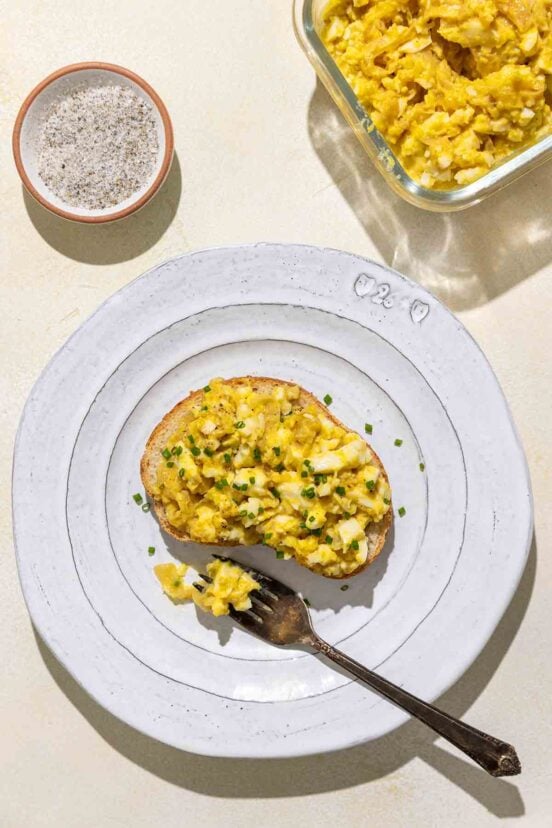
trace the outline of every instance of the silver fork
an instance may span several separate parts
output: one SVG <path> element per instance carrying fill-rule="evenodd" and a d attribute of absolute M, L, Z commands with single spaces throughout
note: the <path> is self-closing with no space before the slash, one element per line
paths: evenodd
<path fill-rule="evenodd" d="M 521 764 L 513 746 L 466 724 L 418 698 L 362 665 L 322 640 L 314 631 L 306 604 L 302 598 L 290 588 L 273 578 L 250 567 L 240 564 L 225 556 L 212 555 L 220 560 L 234 563 L 249 572 L 260 585 L 261 589 L 250 593 L 252 608 L 246 611 L 240 611 L 230 608 L 230 616 L 246 630 L 273 644 L 281 646 L 295 644 L 308 645 L 365 683 L 380 694 L 421 721 L 469 756 L 490 774 L 496 777 L 514 775 L 521 773 Z M 212 579 L 206 575 L 200 575 L 205 582 L 212 583 Z M 203 592 L 203 584 L 195 583 L 195 588 Z"/>

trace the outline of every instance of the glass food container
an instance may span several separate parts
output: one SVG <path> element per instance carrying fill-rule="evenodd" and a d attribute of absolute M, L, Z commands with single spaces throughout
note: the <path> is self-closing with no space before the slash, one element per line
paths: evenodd
<path fill-rule="evenodd" d="M 413 205 L 432 211 L 444 212 L 461 210 L 478 203 L 485 198 L 501 189 L 530 170 L 542 164 L 552 156 L 552 135 L 541 139 L 511 155 L 474 182 L 447 190 L 433 190 L 424 187 L 409 176 L 382 135 L 378 132 L 319 36 L 323 12 L 329 0 L 294 0 L 294 21 L 295 31 L 300 44 L 320 79 L 351 126 L 371 160 L 393 190 Z"/>

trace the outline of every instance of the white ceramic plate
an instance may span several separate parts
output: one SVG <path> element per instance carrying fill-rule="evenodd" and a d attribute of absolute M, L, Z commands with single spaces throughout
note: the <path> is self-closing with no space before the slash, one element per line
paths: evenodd
<path fill-rule="evenodd" d="M 131 495 L 140 490 L 139 460 L 150 429 L 179 400 L 214 376 L 257 374 L 294 380 L 321 397 L 330 392 L 335 415 L 362 434 L 365 421 L 373 424 L 372 442 L 389 472 L 396 507 L 405 506 L 382 555 L 343 592 L 340 583 L 320 578 L 263 548 L 236 549 L 235 558 L 255 563 L 308 596 L 319 634 L 423 698 L 433 700 L 459 677 L 486 643 L 513 593 L 524 567 L 532 529 L 531 496 L 525 460 L 500 388 L 484 356 L 459 322 L 436 299 L 400 275 L 354 255 L 311 247 L 262 244 L 198 252 L 166 263 L 143 275 L 104 303 L 55 356 L 34 387 L 23 414 L 15 454 L 13 496 L 18 561 L 23 590 L 35 626 L 62 663 L 99 703 L 133 726 L 162 741 L 198 753 L 223 756 L 290 756 L 341 748 L 378 737 L 401 723 L 406 715 L 311 654 L 269 646 L 236 628 L 228 618 L 216 620 L 189 606 L 175 606 L 163 596 L 152 573 L 152 564 L 180 557 L 200 564 L 208 559 L 208 549 L 182 546 L 162 534 L 154 517 L 136 506 Z M 148 557 L 147 546 L 156 546 L 155 558 Z"/>

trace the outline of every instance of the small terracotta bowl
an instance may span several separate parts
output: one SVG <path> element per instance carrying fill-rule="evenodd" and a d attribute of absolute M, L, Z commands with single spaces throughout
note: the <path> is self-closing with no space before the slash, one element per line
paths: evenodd
<path fill-rule="evenodd" d="M 13 150 L 16 166 L 25 188 L 41 205 L 61 217 L 74 221 L 96 224 L 114 221 L 126 217 L 143 207 L 158 191 L 167 177 L 173 157 L 174 143 L 172 126 L 166 107 L 152 87 L 136 74 L 120 66 L 98 62 L 84 62 L 64 67 L 51 74 L 35 87 L 22 104 L 16 119 L 13 134 Z M 153 171 L 149 179 L 140 190 L 121 203 L 101 210 L 93 210 L 67 205 L 48 189 L 38 174 L 37 163 L 37 136 L 43 118 L 52 101 L 79 86 L 87 85 L 95 86 L 113 84 L 128 87 L 151 104 L 158 133 L 159 151 Z"/>

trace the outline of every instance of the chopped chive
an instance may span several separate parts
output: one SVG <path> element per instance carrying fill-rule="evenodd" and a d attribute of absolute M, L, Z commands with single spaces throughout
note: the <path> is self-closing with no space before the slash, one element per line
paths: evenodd
<path fill-rule="evenodd" d="M 299 527 L 303 529 L 307 529 L 308 528 L 306 523 L 304 522 L 303 522 L 299 524 Z"/>
<path fill-rule="evenodd" d="M 394 445 L 398 447 L 399 447 L 402 445 L 403 441 L 402 439 L 398 438 L 396 440 L 395 438 Z"/>
<path fill-rule="evenodd" d="M 301 477 L 303 478 L 307 478 L 309 475 L 310 474 L 306 471 L 302 471 L 301 473 Z"/>
<path fill-rule="evenodd" d="M 276 550 L 276 558 L 281 559 L 285 558 L 284 557 L 284 552 L 281 550 Z"/>
<path fill-rule="evenodd" d="M 307 468 L 311 466 L 311 462 L 308 458 L 303 461 L 303 463 L 306 467 L 307 465 Z"/>
<path fill-rule="evenodd" d="M 241 517 L 246 517 L 247 515 L 247 510 L 241 510 L 239 514 L 240 514 Z"/>
<path fill-rule="evenodd" d="M 332 404 L 333 400 L 330 394 L 326 394 L 323 399 L 325 404 L 328 406 Z"/>
<path fill-rule="evenodd" d="M 194 456 L 198 456 L 201 454 L 201 450 L 197 446 L 193 446 L 191 450 L 192 455 Z"/>
<path fill-rule="evenodd" d="M 250 511 L 247 515 L 247 516 L 249 519 L 253 519 L 255 518 L 255 514 L 251 512 Z"/>
<path fill-rule="evenodd" d="M 186 469 L 183 468 L 179 469 L 178 476 L 181 478 L 183 478 L 185 474 L 185 470 Z"/>
<path fill-rule="evenodd" d="M 314 522 L 315 520 L 315 516 L 310 516 L 308 520 L 310 521 L 308 522 Z"/>
<path fill-rule="evenodd" d="M 358 551 L 359 547 L 359 543 L 356 539 L 351 542 L 351 547 L 354 551 Z"/>
<path fill-rule="evenodd" d="M 155 547 L 153 546 L 149 546 L 148 549 L 148 554 L 149 556 L 153 556 L 155 553 Z"/>
<path fill-rule="evenodd" d="M 406 509 L 405 507 L 401 507 L 398 509 L 398 513 L 400 517 L 403 517 L 406 513 Z"/>
<path fill-rule="evenodd" d="M 311 487 L 304 489 L 301 491 L 301 495 L 309 499 L 313 499 L 316 495 L 316 493 L 313 487 L 311 485 Z"/>
<path fill-rule="evenodd" d="M 166 448 L 161 451 L 162 455 L 165 459 L 169 459 L 171 455 L 170 449 Z"/>
<path fill-rule="evenodd" d="M 211 391 L 211 387 L 208 385 L 207 385 L 203 387 L 203 391 L 206 392 L 206 393 Z"/>
<path fill-rule="evenodd" d="M 341 496 L 345 496 L 346 492 L 345 488 L 341 486 L 337 486 L 335 490 L 338 495 Z"/>
<path fill-rule="evenodd" d="M 204 450 L 204 454 L 208 457 L 212 457 L 214 453 L 214 451 L 208 447 L 207 446 Z"/>
<path fill-rule="evenodd" d="M 332 536 L 328 535 L 326 535 L 325 539 L 325 543 L 329 545 L 333 544 L 333 540 Z"/>
<path fill-rule="evenodd" d="M 279 492 L 275 487 L 271 487 L 270 489 L 269 487 L 269 492 L 275 497 L 279 500 L 281 500 L 281 496 Z"/>
<path fill-rule="evenodd" d="M 317 528 L 315 529 L 309 529 L 309 531 L 311 535 L 320 536 L 321 534 L 321 528 Z"/>
<path fill-rule="evenodd" d="M 264 511 L 264 507 L 260 506 L 258 510 L 258 514 L 263 514 L 265 510 Z"/>
<path fill-rule="evenodd" d="M 207 407 L 206 405 L 201 407 L 201 411 L 207 411 L 208 409 L 208 405 Z"/>
<path fill-rule="evenodd" d="M 346 585 L 342 585 L 340 588 L 341 591 L 347 591 L 349 589 L 349 585 L 345 584 Z"/>
<path fill-rule="evenodd" d="M 368 423 L 365 423 L 364 429 L 366 434 L 372 434 L 373 432 L 373 428 L 372 424 Z"/>
<path fill-rule="evenodd" d="M 224 478 L 222 478 L 215 483 L 215 487 L 219 490 L 221 490 L 229 485 L 227 480 Z"/>
<path fill-rule="evenodd" d="M 146 513 L 150 511 L 150 504 L 146 502 L 147 503 L 142 504 L 141 509 L 142 511 Z"/>
<path fill-rule="evenodd" d="M 259 448 L 257 447 L 255 447 L 253 451 L 253 455 L 254 459 L 258 461 L 261 460 L 261 452 Z"/>
<path fill-rule="evenodd" d="M 391 504 L 391 500 L 385 497 L 383 499 L 384 504 L 389 505 Z"/>
<path fill-rule="evenodd" d="M 193 436 L 193 435 L 188 435 L 188 439 L 191 445 L 192 443 L 192 446 L 195 442 L 195 440 Z"/>
<path fill-rule="evenodd" d="M 373 480 L 367 480 L 366 482 L 366 486 L 369 491 L 373 491 L 375 488 L 375 481 Z"/>
<path fill-rule="evenodd" d="M 137 493 L 132 496 L 135 503 L 139 505 L 143 502 L 143 498 L 141 494 L 139 493 Z"/>
<path fill-rule="evenodd" d="M 265 533 L 263 539 L 265 541 L 269 540 L 272 536 L 272 533 Z"/>
<path fill-rule="evenodd" d="M 276 472 L 280 472 L 284 471 L 285 467 L 283 463 L 279 463 L 275 468 Z"/>
<path fill-rule="evenodd" d="M 181 445 L 177 445 L 173 450 L 174 455 L 176 456 L 180 456 L 182 453 L 183 449 Z"/>
<path fill-rule="evenodd" d="M 305 604 L 307 607 L 311 607 L 311 604 L 308 598 L 304 597 L 303 596 L 303 600 Z"/>
<path fill-rule="evenodd" d="M 419 465 L 419 469 L 422 473 L 425 469 L 425 465 L 422 461 Z"/>
<path fill-rule="evenodd" d="M 245 483 L 240 486 L 241 491 L 246 491 L 248 489 L 248 485 L 249 484 Z"/>
<path fill-rule="evenodd" d="M 237 429 L 241 429 L 245 427 L 245 422 L 240 420 L 234 424 Z"/>
<path fill-rule="evenodd" d="M 168 461 L 166 464 L 167 467 L 169 468 L 173 468 L 175 464 L 174 463 L 173 461 Z"/>
<path fill-rule="evenodd" d="M 179 588 L 181 585 L 181 581 L 179 580 L 175 580 L 172 584 L 173 587 L 175 588 Z"/>
<path fill-rule="evenodd" d="M 281 452 L 281 451 L 280 447 L 277 446 L 272 448 L 273 452 L 277 457 L 280 456 Z"/>
<path fill-rule="evenodd" d="M 256 480 L 256 478 L 254 477 L 250 477 L 249 479 L 249 483 L 251 484 L 255 484 Z"/>
<path fill-rule="evenodd" d="M 344 512 L 344 516 L 347 520 L 348 519 L 351 517 L 351 514 L 347 511 Z"/>
<path fill-rule="evenodd" d="M 228 452 L 223 455 L 225 463 L 228 464 L 231 462 L 231 456 Z"/>
<path fill-rule="evenodd" d="M 241 489 L 241 487 L 235 483 L 233 483 L 233 488 L 238 491 L 242 490 Z"/>

